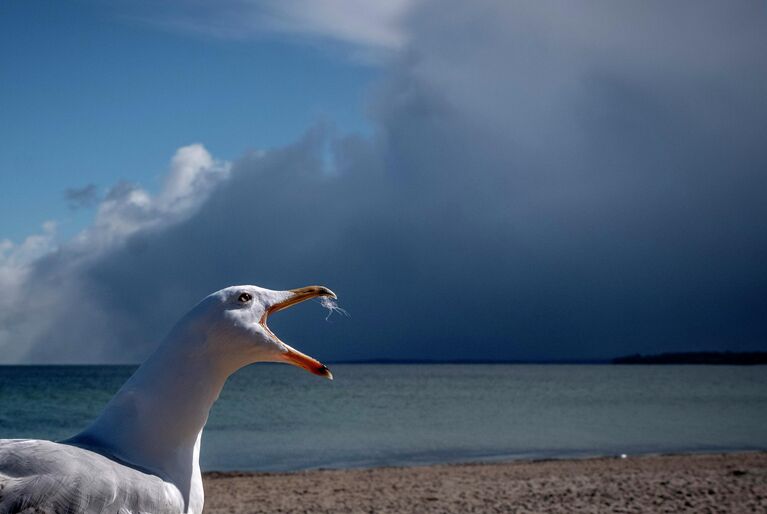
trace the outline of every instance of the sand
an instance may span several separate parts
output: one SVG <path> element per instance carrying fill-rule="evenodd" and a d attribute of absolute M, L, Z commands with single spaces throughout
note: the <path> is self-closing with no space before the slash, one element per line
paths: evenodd
<path fill-rule="evenodd" d="M 639 457 L 536 461 L 426 466 L 420 467 L 309 471 L 293 473 L 209 473 L 205 475 L 206 513 L 300 512 L 315 513 L 429 513 L 514 512 L 689 512 L 712 513 L 767 512 L 767 452 L 737 454 L 647 456 Z"/>

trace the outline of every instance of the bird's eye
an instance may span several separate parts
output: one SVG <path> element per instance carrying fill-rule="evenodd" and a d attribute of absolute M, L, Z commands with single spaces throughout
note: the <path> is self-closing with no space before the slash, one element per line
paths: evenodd
<path fill-rule="evenodd" d="M 252 298 L 252 296 L 248 293 L 242 292 L 238 298 L 239 303 L 245 303 L 249 302 Z"/>

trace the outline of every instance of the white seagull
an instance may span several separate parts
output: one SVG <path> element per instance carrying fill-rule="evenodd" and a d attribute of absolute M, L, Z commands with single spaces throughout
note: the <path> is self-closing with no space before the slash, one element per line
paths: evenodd
<path fill-rule="evenodd" d="M 261 361 L 290 363 L 332 380 L 332 375 L 326 366 L 282 342 L 266 325 L 267 317 L 273 313 L 313 297 L 337 298 L 332 291 L 322 286 L 312 286 L 286 291 L 274 291 L 250 285 L 227 287 L 206 297 L 179 321 L 158 348 L 135 372 L 108 403 L 99 417 L 84 431 L 63 442 L 18 439 L 0 440 L 0 513 L 35 512 L 50 513 L 202 513 L 204 498 L 199 459 L 202 432 L 212 406 L 229 376 L 241 367 Z"/>

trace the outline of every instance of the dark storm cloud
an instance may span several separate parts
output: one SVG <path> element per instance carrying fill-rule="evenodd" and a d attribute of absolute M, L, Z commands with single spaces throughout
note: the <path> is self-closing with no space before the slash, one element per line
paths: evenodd
<path fill-rule="evenodd" d="M 251 283 L 282 289 L 320 282 L 336 290 L 353 317 L 326 324 L 317 309 L 301 308 L 275 317 L 272 323 L 285 340 L 325 359 L 392 358 L 591 358 L 640 351 L 767 348 L 767 235 L 764 193 L 767 189 L 767 53 L 767 20 L 762 3 L 675 2 L 606 2 L 468 3 L 425 5 L 410 20 L 408 49 L 378 89 L 370 110 L 379 130 L 373 138 L 340 137 L 327 127 L 315 127 L 294 145 L 241 159 L 204 200 L 171 223 L 147 224 L 73 269 L 71 251 L 65 248 L 41 260 L 32 284 L 60 282 L 78 301 L 57 303 L 49 329 L 35 331 L 27 360 L 77 359 L 84 353 L 108 360 L 134 360 L 145 356 L 172 321 L 203 295 L 232 283 Z"/>

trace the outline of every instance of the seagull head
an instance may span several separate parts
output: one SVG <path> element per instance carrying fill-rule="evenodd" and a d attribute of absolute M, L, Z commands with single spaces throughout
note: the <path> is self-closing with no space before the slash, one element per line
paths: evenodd
<path fill-rule="evenodd" d="M 270 315 L 304 301 L 317 297 L 337 297 L 331 290 L 323 286 L 311 286 L 282 291 L 271 290 L 252 285 L 243 285 L 225 288 L 210 295 L 202 301 L 184 317 L 174 331 L 182 330 L 184 339 L 189 340 L 190 332 L 201 335 L 197 339 L 203 342 L 205 351 L 215 358 L 235 368 L 256 362 L 281 362 L 297 366 L 315 374 L 332 380 L 332 373 L 324 364 L 284 343 L 267 327 L 267 320 Z"/>

